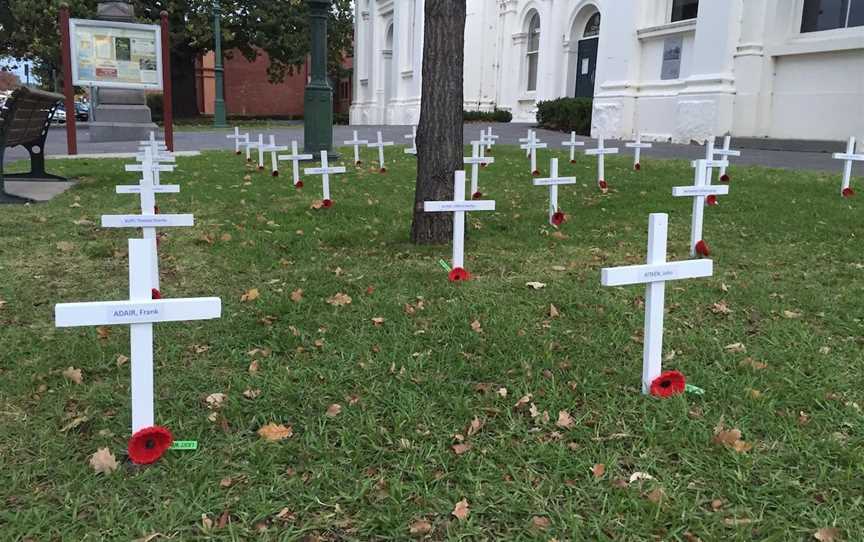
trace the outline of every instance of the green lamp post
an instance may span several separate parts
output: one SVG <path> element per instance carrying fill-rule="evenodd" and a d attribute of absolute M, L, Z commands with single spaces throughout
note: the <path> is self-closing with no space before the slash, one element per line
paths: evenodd
<path fill-rule="evenodd" d="M 326 72 L 328 51 L 327 40 L 327 29 L 331 0 L 306 0 L 310 10 L 311 48 L 311 79 L 305 89 L 304 102 L 304 151 L 319 157 L 322 150 L 327 152 L 329 156 L 337 157 L 333 151 L 333 91 L 328 81 Z"/>
<path fill-rule="evenodd" d="M 221 32 L 221 13 L 219 0 L 214 0 L 213 11 L 214 54 L 215 58 L 214 72 L 215 82 L 214 128 L 223 128 L 227 126 L 226 119 L 226 111 L 224 97 L 224 72 L 222 55 Z"/>

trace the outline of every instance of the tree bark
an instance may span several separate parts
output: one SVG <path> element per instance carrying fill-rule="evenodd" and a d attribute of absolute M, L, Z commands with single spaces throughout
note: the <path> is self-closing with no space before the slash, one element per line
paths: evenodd
<path fill-rule="evenodd" d="M 449 242 L 452 235 L 453 225 L 452 215 L 448 213 L 423 213 L 424 201 L 443 201 L 453 199 L 454 172 L 463 168 L 463 77 L 466 0 L 425 0 L 425 14 L 421 111 L 417 134 L 417 174 L 411 239 L 414 244 L 443 244 Z"/>

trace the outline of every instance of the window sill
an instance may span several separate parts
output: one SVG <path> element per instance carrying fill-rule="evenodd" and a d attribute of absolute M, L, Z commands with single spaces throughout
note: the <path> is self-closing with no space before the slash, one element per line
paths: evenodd
<path fill-rule="evenodd" d="M 414 71 L 413 69 L 408 69 L 401 71 L 400 76 L 404 79 L 408 79 L 413 77 Z"/>
<path fill-rule="evenodd" d="M 825 31 L 802 33 L 795 36 L 784 42 L 774 44 L 769 48 L 768 55 L 775 57 L 860 49 L 864 49 L 864 27 L 856 27 L 852 28 Z"/>
<path fill-rule="evenodd" d="M 521 94 L 518 99 L 519 102 L 536 102 L 536 91 L 526 91 Z"/>
<path fill-rule="evenodd" d="M 696 32 L 697 20 L 695 19 L 683 21 L 656 26 L 644 28 L 637 30 L 637 38 L 640 40 L 650 39 L 692 32 Z"/>

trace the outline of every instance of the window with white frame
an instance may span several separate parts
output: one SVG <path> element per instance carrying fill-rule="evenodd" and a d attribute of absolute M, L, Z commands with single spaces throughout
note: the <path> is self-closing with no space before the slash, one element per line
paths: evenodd
<path fill-rule="evenodd" d="M 673 0 L 672 3 L 670 22 L 676 22 L 694 19 L 696 19 L 698 15 L 699 0 Z"/>
<path fill-rule="evenodd" d="M 804 0 L 801 32 L 803 33 L 864 26 L 864 0 Z"/>
<path fill-rule="evenodd" d="M 540 19 L 539 14 L 535 12 L 532 16 L 529 23 L 528 29 L 526 53 L 527 61 L 527 91 L 535 91 L 537 87 L 539 60 L 540 38 Z"/>

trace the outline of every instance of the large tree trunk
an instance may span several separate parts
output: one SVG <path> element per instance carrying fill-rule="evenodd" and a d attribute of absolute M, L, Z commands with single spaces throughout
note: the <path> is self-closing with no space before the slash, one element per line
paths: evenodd
<path fill-rule="evenodd" d="M 463 77 L 466 0 L 425 0 L 425 13 L 421 112 L 417 135 L 417 174 L 414 213 L 410 239 L 416 244 L 441 244 L 449 242 L 452 235 L 452 215 L 448 213 L 423 213 L 423 201 L 449 200 L 453 198 L 454 172 L 463 168 Z"/>

